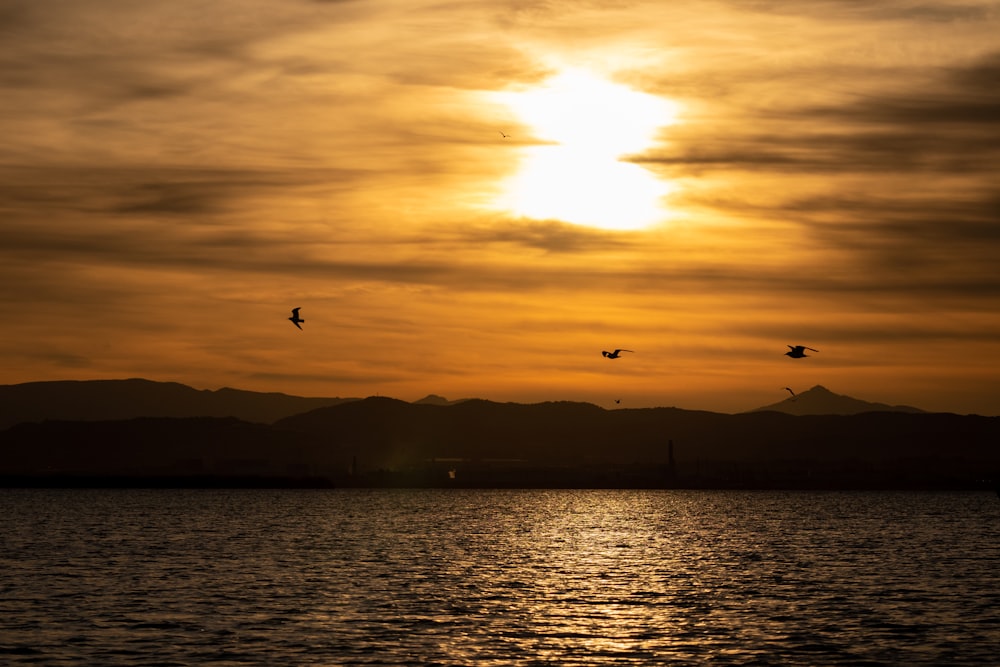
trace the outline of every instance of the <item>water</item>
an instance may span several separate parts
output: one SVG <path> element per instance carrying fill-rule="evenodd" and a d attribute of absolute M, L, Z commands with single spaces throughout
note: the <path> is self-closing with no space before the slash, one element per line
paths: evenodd
<path fill-rule="evenodd" d="M 0 663 L 11 665 L 321 665 L 343 664 L 448 665 L 851 664 L 995 664 L 1000 654 L 1000 501 L 994 494 L 633 491 L 334 490 L 330 491 L 0 490 Z"/>

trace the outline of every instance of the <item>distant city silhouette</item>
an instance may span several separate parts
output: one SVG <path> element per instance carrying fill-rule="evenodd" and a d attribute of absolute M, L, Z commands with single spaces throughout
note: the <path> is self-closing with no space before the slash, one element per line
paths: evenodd
<path fill-rule="evenodd" d="M 614 352 L 609 352 L 605 350 L 602 350 L 602 355 L 607 358 L 612 359 L 616 359 L 620 357 L 620 352 L 635 352 L 631 350 L 621 349 L 620 348 L 613 351 Z"/>
<path fill-rule="evenodd" d="M 299 315 L 300 307 L 292 308 L 292 316 L 288 318 L 297 328 L 301 330 L 303 328 L 299 325 L 306 320 L 300 318 Z"/>
<path fill-rule="evenodd" d="M 784 353 L 792 358 L 801 358 L 809 356 L 804 353 L 804 350 L 809 350 L 815 352 L 819 350 L 801 345 L 788 345 L 791 351 Z"/>

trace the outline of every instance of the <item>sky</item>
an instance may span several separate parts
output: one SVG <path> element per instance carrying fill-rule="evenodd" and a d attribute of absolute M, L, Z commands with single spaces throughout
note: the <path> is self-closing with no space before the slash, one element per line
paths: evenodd
<path fill-rule="evenodd" d="M 606 407 L 675 407 L 734 413 L 773 403 L 816 385 L 866 400 L 960 413 L 1000 413 L 1000 2 L 894 0 L 583 2 L 231 0 L 142 3 L 127 0 L 7 0 L 0 5 L 0 384 L 69 379 L 149 378 L 209 389 L 228 387 L 308 396 L 479 397 L 502 402 L 585 401 Z M 783 356 L 790 344 L 818 349 L 802 360 Z M 301 332 L 286 319 L 300 307 Z M 610 361 L 601 350 L 633 349 Z"/>

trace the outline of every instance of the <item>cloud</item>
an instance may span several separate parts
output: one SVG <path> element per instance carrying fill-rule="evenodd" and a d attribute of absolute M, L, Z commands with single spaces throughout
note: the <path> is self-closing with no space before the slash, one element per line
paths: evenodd
<path fill-rule="evenodd" d="M 41 349 L 36 351 L 30 350 L 26 352 L 26 356 L 34 362 L 41 365 L 50 366 L 63 370 L 84 370 L 92 368 L 93 364 L 92 360 L 84 356 L 71 352 L 66 352 L 56 349 L 52 349 L 46 346 L 46 349 Z"/>
<path fill-rule="evenodd" d="M 990 4 L 822 1 L 817 3 L 633 3 L 388 3 L 247 0 L 237 4 L 183 0 L 158 6 L 111 0 L 82 4 L 15 0 L 0 7 L 0 120 L 4 150 L 0 170 L 0 302 L 10 324 L 1 336 L 22 374 L 46 365 L 55 376 L 74 367 L 83 375 L 184 374 L 177 379 L 209 386 L 251 380 L 260 388 L 327 395 L 330 381 L 372 394 L 384 385 L 456 395 L 527 392 L 614 381 L 586 364 L 605 339 L 627 338 L 645 351 L 678 351 L 676 381 L 709 396 L 716 380 L 760 362 L 742 346 L 769 350 L 793 331 L 865 351 L 839 354 L 858 364 L 880 345 L 922 366 L 922 346 L 990 357 L 1000 276 L 995 167 L 1000 161 L 1000 54 L 995 47 L 996 9 Z M 533 85 L 562 64 L 585 67 L 677 102 L 682 112 L 655 149 L 631 159 L 671 183 L 670 218 L 652 229 L 621 233 L 491 211 L 488 204 L 519 167 L 519 148 L 533 136 L 490 93 Z M 308 306 L 309 331 L 294 339 L 285 307 Z M 637 354 L 650 396 L 663 378 Z M 513 130 L 518 142 L 500 140 L 497 129 Z"/>
<path fill-rule="evenodd" d="M 932 76 L 909 74 L 884 92 L 843 96 L 839 105 L 798 102 L 792 96 L 778 108 L 747 107 L 747 119 L 706 136 L 705 128 L 676 129 L 666 147 L 633 159 L 672 178 L 725 179 L 729 186 L 722 197 L 710 188 L 679 194 L 677 205 L 697 205 L 729 217 L 736 216 L 777 219 L 800 229 L 796 242 L 804 256 L 819 261 L 827 277 L 805 281 L 811 290 L 852 292 L 866 289 L 879 294 L 907 294 L 933 300 L 989 298 L 1000 292 L 997 258 L 1000 254 L 1000 233 L 996 224 L 1000 210 L 994 182 L 996 165 L 1000 163 L 1000 89 L 988 82 L 1000 80 L 1000 54 L 993 52 L 975 59 L 932 70 Z"/>
<path fill-rule="evenodd" d="M 488 224 L 473 225 L 457 230 L 440 230 L 445 237 L 454 235 L 458 243 L 475 245 L 488 244 L 511 245 L 540 250 L 552 254 L 578 253 L 634 248 L 640 241 L 635 234 L 613 232 L 570 224 L 555 220 L 507 219 L 497 219 Z"/>
<path fill-rule="evenodd" d="M 677 142 L 669 152 L 661 151 L 635 157 L 635 162 L 694 168 L 717 168 L 738 167 L 742 169 L 795 171 L 803 169 L 831 172 L 868 171 L 890 168 L 919 169 L 936 168 L 967 171 L 990 170 L 1000 152 L 1000 89 L 990 83 L 1000 78 L 1000 53 L 993 53 L 967 65 L 944 68 L 930 83 L 917 83 L 910 91 L 848 95 L 847 101 L 835 106 L 797 105 L 793 102 L 780 109 L 747 109 L 752 116 L 741 125 L 730 127 L 731 135 L 706 141 L 700 136 L 687 142 L 681 129 L 671 136 Z M 758 130 L 746 132 L 746 126 Z"/>
<path fill-rule="evenodd" d="M 939 2 L 935 3 L 903 2 L 887 2 L 873 3 L 862 0 L 818 0 L 808 3 L 798 3 L 793 0 L 784 2 L 748 2 L 740 1 L 728 3 L 736 8 L 764 14 L 817 16 L 829 21 L 843 21 L 852 23 L 860 21 L 903 21 L 909 23 L 952 23 L 961 21 L 980 22 L 996 16 L 996 9 L 991 5 L 978 2 Z"/>

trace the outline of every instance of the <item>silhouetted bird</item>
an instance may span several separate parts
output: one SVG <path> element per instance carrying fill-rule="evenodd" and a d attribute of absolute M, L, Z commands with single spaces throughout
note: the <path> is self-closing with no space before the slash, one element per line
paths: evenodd
<path fill-rule="evenodd" d="M 809 356 L 804 353 L 804 350 L 808 350 L 818 352 L 816 349 L 800 345 L 793 346 L 788 344 L 790 351 L 784 354 L 793 358 L 801 358 Z"/>
<path fill-rule="evenodd" d="M 793 398 L 796 396 L 795 392 L 790 388 L 789 387 L 785 387 L 785 391 L 786 390 L 790 393 Z"/>
<path fill-rule="evenodd" d="M 295 326 L 301 330 L 303 328 L 299 325 L 306 320 L 299 318 L 299 313 L 300 307 L 295 307 L 297 308 L 292 309 L 292 316 L 288 318 Z"/>
<path fill-rule="evenodd" d="M 499 131 L 503 138 L 509 138 L 510 135 L 505 134 L 502 130 L 500 131 Z"/>
<path fill-rule="evenodd" d="M 607 358 L 612 359 L 619 358 L 621 352 L 635 352 L 631 350 L 621 349 L 615 349 L 612 353 L 602 349 L 602 355 Z"/>
<path fill-rule="evenodd" d="M 621 399 L 616 399 L 613 401 L 617 404 L 619 404 L 621 403 Z"/>

